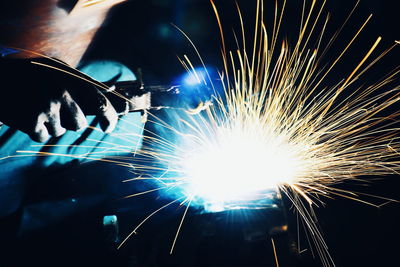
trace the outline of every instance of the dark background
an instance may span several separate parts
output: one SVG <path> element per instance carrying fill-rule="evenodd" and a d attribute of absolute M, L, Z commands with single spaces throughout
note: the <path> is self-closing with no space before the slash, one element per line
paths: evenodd
<path fill-rule="evenodd" d="M 175 206 L 149 221 L 138 235 L 119 251 L 115 251 L 115 247 L 106 242 L 101 224 L 103 214 L 118 214 L 122 237 L 147 214 L 159 207 L 155 194 L 134 200 L 116 200 L 110 197 L 90 209 L 82 208 L 77 214 L 15 239 L 13 233 L 19 213 L 3 220 L 1 227 L 10 235 L 2 237 L 0 266 L 216 266 L 274 266 L 273 255 L 268 239 L 249 243 L 243 242 L 243 229 L 247 222 L 221 219 L 219 215 L 200 215 L 193 211 L 189 215 L 173 256 L 168 255 L 170 245 L 183 211 Z M 169 83 L 185 72 L 175 56 L 186 54 L 191 58 L 195 58 L 194 51 L 187 41 L 170 23 L 174 23 L 189 35 L 196 45 L 207 64 L 213 67 L 222 66 L 219 53 L 220 41 L 217 25 L 210 3 L 204 0 L 150 0 L 146 1 L 129 1 L 113 9 L 107 22 L 86 55 L 87 60 L 100 58 L 120 61 L 134 70 L 142 68 L 145 84 Z M 324 200 L 327 205 L 317 210 L 317 216 L 336 266 L 399 266 L 400 203 L 391 203 L 381 208 L 373 207 L 346 199 Z M 371 12 L 375 15 L 373 19 L 342 61 L 327 79 L 326 83 L 336 83 L 347 76 L 379 36 L 383 37 L 381 51 L 400 39 L 398 7 L 397 1 L 363 0 L 341 35 L 326 58 L 326 64 L 336 56 Z M 317 259 L 313 260 L 310 252 L 289 256 L 288 248 L 296 238 L 296 228 L 292 227 L 289 234 L 280 238 L 278 252 L 282 266 L 322 266 Z M 365 186 L 350 184 L 342 187 L 399 200 L 400 178 L 394 175 Z M 330 0 L 325 9 L 333 14 L 325 36 L 331 36 L 340 26 L 356 2 Z M 302 0 L 288 2 L 282 36 L 287 36 L 289 43 L 296 39 Z M 364 84 L 372 83 L 399 64 L 399 48 L 362 78 Z M 227 33 L 230 37 L 230 28 L 238 26 L 237 15 L 232 1 L 216 1 Z M 48 190 L 68 192 L 68 179 L 61 180 L 56 183 L 43 183 L 35 197 L 49 197 Z M 83 193 L 99 190 L 106 192 L 109 181 L 94 182 L 87 177 L 80 179 Z M 239 0 L 250 35 L 254 8 L 253 1 Z M 285 210 L 290 226 L 295 226 L 295 217 L 286 202 Z M 271 21 L 271 4 L 266 4 L 266 22 Z M 269 219 L 266 215 L 258 214 L 255 223 Z M 203 231 L 212 227 L 212 234 Z M 232 39 L 228 37 L 228 44 L 234 44 Z M 235 45 L 227 45 L 234 50 Z"/>

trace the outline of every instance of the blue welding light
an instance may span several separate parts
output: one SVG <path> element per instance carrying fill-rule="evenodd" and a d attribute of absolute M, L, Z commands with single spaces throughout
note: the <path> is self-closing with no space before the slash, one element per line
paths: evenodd
<path fill-rule="evenodd" d="M 11 48 L 0 45 L 0 57 L 4 57 L 11 54 L 19 53 L 19 51 Z"/>
<path fill-rule="evenodd" d="M 181 83 L 187 86 L 191 86 L 198 85 L 202 83 L 203 83 L 207 76 L 206 71 L 204 68 L 200 68 L 199 66 L 199 68 L 195 68 L 194 71 L 191 71 L 184 74 L 181 79 Z"/>

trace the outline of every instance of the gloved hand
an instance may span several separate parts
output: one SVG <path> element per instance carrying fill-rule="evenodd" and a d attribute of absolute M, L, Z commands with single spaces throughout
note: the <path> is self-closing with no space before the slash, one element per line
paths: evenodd
<path fill-rule="evenodd" d="M 9 126 L 20 130 L 28 134 L 34 141 L 43 142 L 52 136 L 57 137 L 62 135 L 68 130 L 79 131 L 87 126 L 85 115 L 96 115 L 103 131 L 110 132 L 115 128 L 118 118 L 117 112 L 99 87 L 62 71 L 47 67 L 40 64 L 44 64 L 72 72 L 76 75 L 81 76 L 92 81 L 89 77 L 84 75 L 60 62 L 45 58 L 36 59 L 0 59 L 0 121 Z M 39 65 L 31 63 L 36 61 Z"/>

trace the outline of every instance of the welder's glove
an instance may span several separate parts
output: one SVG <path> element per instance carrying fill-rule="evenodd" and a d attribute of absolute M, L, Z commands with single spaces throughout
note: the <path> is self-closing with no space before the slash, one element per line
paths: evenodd
<path fill-rule="evenodd" d="M 68 130 L 79 131 L 87 126 L 85 115 L 97 115 L 101 128 L 106 132 L 111 132 L 115 127 L 118 119 L 118 115 L 113 106 L 103 93 L 100 87 L 91 83 L 92 79 L 67 66 L 61 62 L 45 58 L 35 59 L 0 59 L 0 121 L 9 126 L 20 130 L 26 133 L 35 141 L 44 142 L 51 136 L 55 137 L 63 135 Z M 31 62 L 53 66 L 49 68 L 42 65 L 35 64 Z M 90 81 L 85 81 L 75 76 L 83 77 Z M 73 72 L 72 76 L 64 71 Z"/>

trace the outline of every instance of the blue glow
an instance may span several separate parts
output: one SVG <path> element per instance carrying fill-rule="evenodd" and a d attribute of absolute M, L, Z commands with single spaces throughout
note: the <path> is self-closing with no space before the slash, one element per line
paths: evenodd
<path fill-rule="evenodd" d="M 195 70 L 193 71 L 188 72 L 184 74 L 181 80 L 181 84 L 188 86 L 192 86 L 201 84 L 206 80 L 207 74 L 205 69 L 203 68 L 195 68 Z"/>
<path fill-rule="evenodd" d="M 291 180 L 297 169 L 296 159 L 291 151 L 282 140 L 268 138 L 263 128 L 256 123 L 244 128 L 242 121 L 226 124 L 219 122 L 217 126 L 208 120 L 207 113 L 191 116 L 176 112 L 176 117 L 172 117 L 173 112 L 169 112 L 167 120 L 175 131 L 169 131 L 167 127 L 160 127 L 161 136 L 167 140 L 172 140 L 176 151 L 172 151 L 170 147 L 161 145 L 151 150 L 151 154 L 156 151 L 154 159 L 158 163 L 152 166 L 161 173 L 151 173 L 152 176 L 159 186 L 167 188 L 159 192 L 165 197 L 175 199 L 184 197 L 191 200 L 191 205 L 202 209 L 206 212 L 217 212 L 229 210 L 275 208 L 279 196 L 278 189 L 279 185 Z M 198 85 L 204 83 L 203 79 L 207 81 L 208 75 L 204 68 L 199 68 L 194 72 L 189 72 L 181 77 L 179 90 L 186 95 L 197 97 L 203 92 L 197 89 Z"/>
<path fill-rule="evenodd" d="M 182 197 L 191 198 L 190 206 L 194 208 L 201 210 L 206 213 L 212 213 L 233 210 L 256 210 L 268 208 L 278 208 L 278 205 L 280 197 L 277 190 L 273 189 L 252 192 L 244 196 L 234 197 L 223 199 L 210 198 L 209 195 L 193 194 L 193 184 L 189 182 L 176 186 L 175 182 L 180 180 L 181 178 L 177 177 L 177 173 L 170 172 L 162 177 L 166 180 L 161 179 L 157 181 L 158 186 L 166 186 L 166 189 L 159 192 L 163 197 L 170 199 L 177 199 Z M 213 189 L 213 184 L 209 185 L 211 191 L 214 191 L 219 188 Z M 167 180 L 171 178 L 173 180 Z M 169 183 L 172 186 L 168 186 Z"/>

